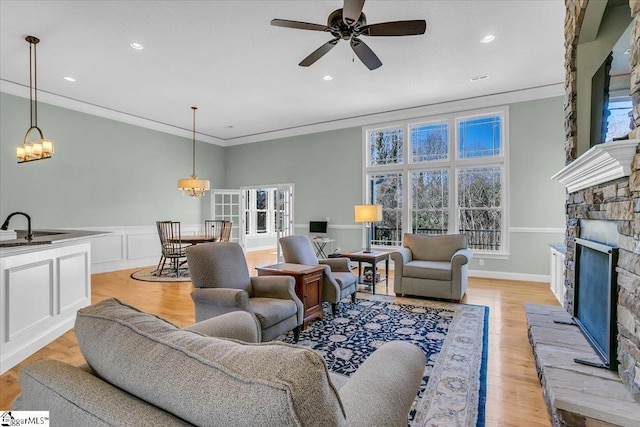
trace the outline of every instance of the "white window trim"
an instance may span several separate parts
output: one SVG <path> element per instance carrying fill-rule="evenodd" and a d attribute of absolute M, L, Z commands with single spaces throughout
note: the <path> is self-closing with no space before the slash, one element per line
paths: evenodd
<path fill-rule="evenodd" d="M 501 168 L 502 203 L 501 246 L 499 251 L 473 250 L 474 254 L 483 258 L 506 259 L 510 256 L 510 241 L 509 224 L 510 220 L 509 155 L 510 138 L 509 131 L 509 105 L 479 109 L 385 123 L 362 127 L 363 172 L 362 183 L 363 203 L 369 203 L 370 186 L 368 178 L 369 174 L 386 173 L 403 173 L 402 217 L 403 229 L 402 233 L 408 232 L 407 226 L 411 224 L 411 211 L 412 202 L 410 194 L 411 176 L 413 172 L 445 169 L 449 170 L 449 199 L 448 204 L 450 221 L 449 231 L 459 229 L 459 219 L 456 199 L 459 169 L 496 166 Z M 458 159 L 458 121 L 492 115 L 501 115 L 501 156 Z M 432 124 L 449 122 L 449 151 L 447 160 L 442 160 L 416 163 L 411 161 L 410 130 L 411 126 Z M 399 128 L 403 130 L 403 156 L 402 163 L 370 166 L 370 154 L 368 142 L 368 133 Z M 390 248 L 386 246 L 378 249 Z"/>

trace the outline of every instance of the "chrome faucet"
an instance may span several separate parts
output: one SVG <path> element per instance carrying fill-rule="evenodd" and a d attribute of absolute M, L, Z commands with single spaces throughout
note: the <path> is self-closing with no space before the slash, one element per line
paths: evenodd
<path fill-rule="evenodd" d="M 31 217 L 27 214 L 23 212 L 13 212 L 8 216 L 3 224 L 0 228 L 2 230 L 7 230 L 9 225 L 10 219 L 15 215 L 22 215 L 26 217 L 28 223 L 28 227 L 27 234 L 25 238 L 30 242 L 33 238 L 31 224 Z"/>

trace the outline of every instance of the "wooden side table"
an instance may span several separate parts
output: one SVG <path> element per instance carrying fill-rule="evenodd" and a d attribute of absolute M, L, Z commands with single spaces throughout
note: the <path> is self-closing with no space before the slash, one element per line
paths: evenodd
<path fill-rule="evenodd" d="M 316 266 L 312 266 L 288 263 L 280 263 L 256 268 L 258 276 L 285 275 L 291 276 L 295 278 L 295 290 L 296 294 L 301 300 L 304 306 L 304 315 L 303 328 L 306 328 L 311 320 L 317 318 L 323 319 L 322 300 L 322 288 L 324 277 L 324 266 L 320 265 Z"/>
<path fill-rule="evenodd" d="M 386 282 L 386 290 L 388 294 L 388 282 L 389 260 L 389 256 L 390 252 L 374 251 L 370 252 L 359 251 L 355 252 L 347 253 L 342 253 L 341 256 L 350 258 L 351 261 L 358 261 L 358 282 L 362 284 L 370 284 L 372 289 L 372 293 L 375 294 L 375 284 L 380 281 L 385 280 Z M 372 281 L 370 282 L 363 279 L 361 269 L 362 262 L 371 264 L 372 268 Z M 377 264 L 382 261 L 385 261 L 385 278 L 383 279 L 377 280 Z"/>

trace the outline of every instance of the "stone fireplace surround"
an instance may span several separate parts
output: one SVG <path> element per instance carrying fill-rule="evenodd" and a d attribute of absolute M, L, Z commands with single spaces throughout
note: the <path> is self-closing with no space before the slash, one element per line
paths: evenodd
<path fill-rule="evenodd" d="M 638 319 L 640 315 L 640 241 L 635 229 L 640 230 L 640 204 L 640 156 L 637 152 L 640 139 L 631 139 L 596 145 L 552 177 L 567 187 L 567 216 L 565 294 L 563 308 L 527 304 L 525 308 L 529 329 L 529 335 L 547 403 L 554 426 L 640 426 L 640 396 L 638 385 L 640 346 Z M 619 257 L 617 267 L 619 296 L 616 306 L 617 317 L 619 373 L 575 363 L 574 357 L 597 363 L 600 359 L 576 326 L 568 325 L 574 312 L 575 256 L 575 237 L 580 236 L 580 219 L 611 221 L 616 223 Z"/>
<path fill-rule="evenodd" d="M 618 173 L 611 175 L 595 169 L 590 176 L 602 175 L 602 181 L 586 181 L 576 186 L 567 185 L 566 213 L 567 217 L 566 245 L 565 292 L 564 308 L 573 315 L 574 275 L 574 256 L 575 246 L 572 240 L 579 235 L 579 219 L 590 219 L 616 221 L 619 235 L 618 244 L 620 250 L 617 270 L 619 292 L 617 310 L 619 375 L 624 385 L 636 401 L 640 403 L 640 154 L 636 154 L 640 135 L 640 0 L 629 0 L 629 11 L 632 18 L 629 62 L 631 71 L 630 84 L 635 128 L 630 137 L 627 148 L 633 156 L 628 164 L 629 156 L 620 162 Z M 565 147 L 567 170 L 581 165 L 593 149 L 577 158 L 576 120 L 577 116 L 577 60 L 578 40 L 588 3 L 595 0 L 565 0 L 566 9 L 565 26 L 565 66 L 566 70 L 565 125 L 566 136 Z"/>
<path fill-rule="evenodd" d="M 603 0 L 565 0 L 566 11 L 565 22 L 565 135 L 566 168 L 553 177 L 567 186 L 566 208 L 567 222 L 566 236 L 565 295 L 563 308 L 531 305 L 526 306 L 530 337 L 545 396 L 554 426 L 602 426 L 623 425 L 640 426 L 640 155 L 638 150 L 640 142 L 640 0 L 628 0 L 632 20 L 629 61 L 631 70 L 630 87 L 635 128 L 628 141 L 617 146 L 602 144 L 578 157 L 577 122 L 578 100 L 577 61 L 578 41 L 588 3 Z M 618 233 L 619 258 L 617 268 L 618 299 L 616 307 L 618 335 L 618 358 L 620 362 L 617 373 L 573 363 L 573 357 L 584 357 L 592 350 L 576 326 L 557 324 L 554 319 L 569 319 L 573 312 L 575 260 L 575 238 L 579 236 L 580 219 L 615 221 Z M 616 151 L 625 151 L 624 156 Z"/>

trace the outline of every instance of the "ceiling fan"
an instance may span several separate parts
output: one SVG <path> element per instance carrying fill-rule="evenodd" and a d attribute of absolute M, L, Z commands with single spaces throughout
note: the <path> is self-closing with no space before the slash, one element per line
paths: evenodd
<path fill-rule="evenodd" d="M 300 62 L 299 66 L 308 67 L 314 63 L 326 54 L 341 40 L 349 40 L 353 51 L 369 70 L 375 70 L 383 64 L 373 51 L 358 36 L 396 36 L 419 35 L 424 34 L 426 29 L 426 20 L 418 20 L 395 21 L 372 24 L 367 24 L 365 15 L 362 11 L 365 0 L 344 0 L 344 7 L 329 14 L 327 25 L 316 24 L 282 19 L 273 19 L 270 25 L 305 30 L 322 31 L 330 33 L 334 38 L 321 46 Z"/>

